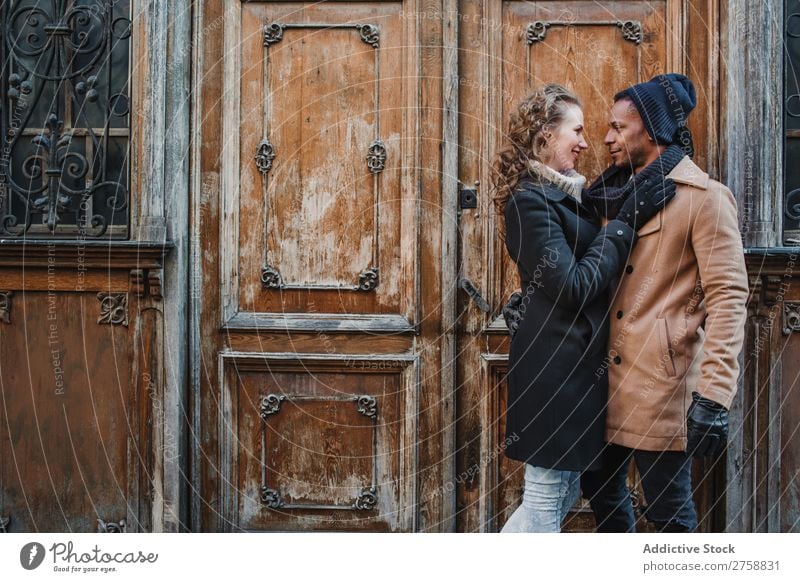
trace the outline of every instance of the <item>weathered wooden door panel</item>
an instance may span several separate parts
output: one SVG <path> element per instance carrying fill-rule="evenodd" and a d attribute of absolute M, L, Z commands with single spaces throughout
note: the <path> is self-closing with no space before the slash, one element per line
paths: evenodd
<path fill-rule="evenodd" d="M 310 300 L 326 306 L 326 316 L 344 320 L 356 313 L 373 326 L 411 327 L 417 301 L 417 224 L 414 192 L 415 156 L 413 134 L 421 113 L 415 106 L 420 79 L 407 73 L 413 69 L 414 43 L 400 3 L 324 3 L 299 9 L 297 4 L 253 2 L 243 4 L 230 44 L 239 48 L 229 79 L 240 78 L 240 88 L 226 87 L 236 105 L 227 110 L 224 124 L 225 148 L 223 193 L 229 212 L 222 250 L 223 293 L 226 298 L 225 321 L 234 327 L 281 317 L 292 321 L 294 313 L 304 313 Z"/>
<path fill-rule="evenodd" d="M 13 514 L 9 531 L 96 531 L 98 515 L 111 522 L 127 518 L 128 470 L 127 448 L 130 442 L 127 420 L 133 396 L 128 386 L 130 379 L 130 329 L 122 326 L 97 325 L 97 299 L 76 294 L 50 294 L 46 292 L 16 293 L 11 312 L 12 322 L 0 325 L 0 351 L 4 404 L 0 409 L 0 422 L 10 430 L 1 432 L 2 507 Z M 82 342 L 68 341 L 79 336 L 74 332 L 83 329 Z M 116 359 L 118 366 L 109 366 Z"/>
<path fill-rule="evenodd" d="M 598 175 L 607 165 L 606 149 L 602 141 L 607 129 L 607 111 L 612 103 L 613 94 L 620 88 L 646 80 L 664 70 L 667 50 L 664 29 L 666 2 L 566 2 L 506 2 L 503 16 L 502 63 L 502 120 L 506 120 L 511 107 L 531 88 L 547 82 L 560 82 L 579 94 L 585 108 L 586 131 L 590 148 L 581 158 L 578 170 L 585 175 Z"/>
<path fill-rule="evenodd" d="M 403 445 L 416 437 L 416 362 L 411 358 L 371 367 L 378 360 L 345 362 L 322 355 L 265 360 L 241 355 L 224 359 L 230 373 L 226 374 L 221 422 L 230 422 L 230 433 L 236 435 L 221 460 L 223 470 L 228 470 L 235 486 L 227 503 L 230 519 L 244 529 L 326 530 L 335 527 L 353 530 L 395 531 L 412 529 L 415 502 L 413 480 L 416 469 L 414 448 Z"/>
<path fill-rule="evenodd" d="M 227 2 L 203 5 L 198 15 L 206 33 L 199 58 L 197 149 L 199 162 L 194 201 L 198 267 L 193 283 L 198 310 L 194 422 L 201 440 L 196 445 L 195 469 L 201 491 L 195 500 L 196 530 L 346 530 L 401 531 L 445 528 L 453 513 L 442 490 L 444 474 L 454 464 L 445 444 L 452 383 L 442 382 L 442 337 L 443 296 L 441 224 L 442 50 L 440 22 L 417 20 L 418 2 Z"/>
<path fill-rule="evenodd" d="M 695 138 L 696 160 L 713 174 L 716 166 L 717 57 L 717 9 L 714 2 L 556 1 L 526 2 L 472 2 L 463 0 L 460 4 L 459 179 L 463 187 L 477 190 L 478 208 L 460 210 L 460 274 L 485 295 L 491 309 L 485 314 L 463 293 L 458 310 L 465 312 L 459 328 L 458 373 L 459 394 L 458 457 L 458 529 L 468 531 L 499 529 L 521 500 L 522 465 L 504 458 L 505 373 L 508 336 L 500 311 L 508 296 L 520 286 L 516 266 L 509 259 L 497 231 L 490 195 L 488 166 L 506 128 L 509 110 L 533 88 L 547 82 L 560 82 L 575 91 L 583 101 L 589 147 L 577 169 L 591 180 L 609 164 L 603 141 L 607 128 L 607 115 L 616 92 L 633 83 L 644 81 L 659 73 L 671 71 L 687 73 L 697 86 L 700 105 L 689 120 Z M 570 529 L 591 529 L 591 520 L 584 507 L 570 522 Z"/>
<path fill-rule="evenodd" d="M 150 531 L 161 526 L 154 517 L 154 494 L 163 484 L 159 455 L 175 460 L 180 443 L 161 432 L 164 409 L 161 403 L 164 376 L 161 357 L 162 296 L 161 285 L 161 245 L 135 244 L 109 250 L 109 244 L 57 245 L 44 241 L 27 241 L 24 265 L 16 266 L 22 245 L 3 244 L 0 254 L 4 290 L 0 291 L 0 440 L 0 516 L 2 529 L 12 532 L 45 532 Z"/>

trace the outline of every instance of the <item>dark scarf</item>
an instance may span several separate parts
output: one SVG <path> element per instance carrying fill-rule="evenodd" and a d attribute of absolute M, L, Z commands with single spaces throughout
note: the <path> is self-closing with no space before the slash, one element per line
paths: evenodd
<path fill-rule="evenodd" d="M 583 192 L 583 201 L 597 212 L 601 216 L 612 220 L 617 214 L 622 204 L 630 193 L 635 192 L 645 180 L 661 180 L 674 169 L 686 154 L 683 148 L 675 143 L 665 149 L 662 155 L 631 178 L 631 169 L 612 166 L 605 171 L 588 189 Z"/>

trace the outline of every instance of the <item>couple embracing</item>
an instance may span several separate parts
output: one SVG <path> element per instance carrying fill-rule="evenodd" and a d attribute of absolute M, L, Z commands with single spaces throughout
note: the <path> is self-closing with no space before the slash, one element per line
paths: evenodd
<path fill-rule="evenodd" d="M 501 217 L 506 248 L 518 268 L 522 286 L 503 311 L 513 335 L 509 355 L 506 433 L 514 436 L 505 455 L 525 463 L 523 499 L 502 532 L 556 532 L 582 490 L 591 505 L 600 532 L 634 531 L 635 518 L 626 479 L 631 459 L 637 464 L 645 498 L 644 516 L 660 531 L 694 531 L 698 521 L 692 498 L 691 460 L 723 451 L 727 439 L 728 413 L 737 385 L 748 289 L 735 201 L 730 191 L 695 165 L 687 117 L 696 104 L 695 88 L 685 75 L 664 74 L 615 94 L 605 141 L 613 164 L 590 186 L 574 167 L 585 149 L 583 112 L 578 97 L 562 86 L 549 84 L 531 93 L 514 108 L 503 144 L 492 165 L 496 207 Z"/>

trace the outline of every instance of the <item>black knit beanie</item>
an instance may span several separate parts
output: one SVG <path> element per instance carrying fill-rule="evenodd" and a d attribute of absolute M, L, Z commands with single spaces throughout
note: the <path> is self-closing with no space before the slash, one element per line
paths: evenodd
<path fill-rule="evenodd" d="M 647 82 L 631 86 L 615 95 L 615 101 L 626 97 L 631 100 L 641 116 L 648 134 L 659 144 L 666 145 L 681 142 L 681 133 L 685 131 L 688 116 L 696 104 L 696 95 L 694 85 L 685 75 L 670 73 L 656 76 Z"/>

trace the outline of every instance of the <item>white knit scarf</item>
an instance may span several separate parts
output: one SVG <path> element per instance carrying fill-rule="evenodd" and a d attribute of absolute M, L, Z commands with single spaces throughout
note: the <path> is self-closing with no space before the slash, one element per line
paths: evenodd
<path fill-rule="evenodd" d="M 551 183 L 580 202 L 582 191 L 587 181 L 585 177 L 574 170 L 569 170 L 563 174 L 535 160 L 529 160 L 528 165 L 533 175 Z"/>

